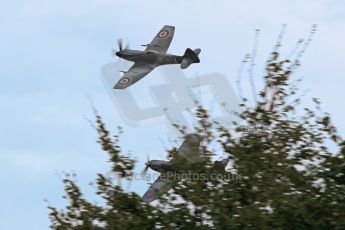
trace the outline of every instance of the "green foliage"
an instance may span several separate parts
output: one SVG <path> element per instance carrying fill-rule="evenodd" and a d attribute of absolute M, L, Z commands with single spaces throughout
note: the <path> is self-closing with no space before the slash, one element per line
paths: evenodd
<path fill-rule="evenodd" d="M 123 178 L 129 178 L 133 173 L 134 164 L 134 160 L 128 157 L 120 155 L 121 149 L 119 145 L 118 144 L 119 139 L 118 141 L 119 136 L 117 135 L 112 139 L 109 132 L 106 128 L 100 116 L 99 116 L 96 111 L 96 122 L 97 128 L 96 128 L 99 136 L 99 140 L 97 141 L 101 146 L 103 151 L 104 151 L 108 154 L 110 158 L 109 161 L 112 165 L 112 172 L 118 174 Z M 119 129 L 119 133 L 123 132 L 122 131 L 120 127 Z"/>
<path fill-rule="evenodd" d="M 243 111 L 239 116 L 244 120 L 233 129 L 221 126 L 215 122 L 210 121 L 207 111 L 199 106 L 195 114 L 199 122 L 198 133 L 203 139 L 200 154 L 205 156 L 204 161 L 186 165 L 184 169 L 195 174 L 205 176 L 201 179 L 182 180 L 174 186 L 174 191 L 161 197 L 158 204 L 154 206 L 144 203 L 137 194 L 124 192 L 122 188 L 104 175 L 98 174 L 96 183 L 98 195 L 105 201 L 105 205 L 98 205 L 85 200 L 75 181 L 68 176 L 64 181 L 66 197 L 68 204 L 63 211 L 50 206 L 51 227 L 55 229 L 345 229 L 345 143 L 338 134 L 332 123 L 329 115 L 321 111 L 319 101 L 314 98 L 315 108 L 306 108 L 301 116 L 297 116 L 301 98 L 296 97 L 296 86 L 289 82 L 294 69 L 299 65 L 298 61 L 279 60 L 279 54 L 274 51 L 267 63 L 265 82 L 265 86 L 255 107 L 246 106 L 244 101 L 242 105 Z M 121 153 L 121 149 L 118 143 L 118 136 L 111 138 L 98 114 L 96 120 L 99 142 L 102 148 L 109 156 L 112 171 L 123 180 L 129 179 L 133 172 L 135 161 Z M 214 139 L 218 141 L 231 160 L 232 168 L 227 172 L 220 167 L 214 167 L 211 158 L 212 154 L 207 147 Z M 331 140 L 339 147 L 339 153 L 332 153 L 327 147 Z M 171 157 L 175 157 L 176 149 L 169 151 Z M 220 178 L 211 178 L 215 174 L 223 176 Z"/>

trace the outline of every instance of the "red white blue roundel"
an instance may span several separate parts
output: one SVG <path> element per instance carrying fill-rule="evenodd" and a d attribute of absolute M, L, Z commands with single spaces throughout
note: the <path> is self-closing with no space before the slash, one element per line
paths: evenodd
<path fill-rule="evenodd" d="M 162 39 L 163 39 L 169 36 L 169 30 L 163 30 L 159 32 L 158 37 Z"/>
<path fill-rule="evenodd" d="M 129 83 L 130 79 L 128 78 L 123 78 L 118 82 L 122 85 L 125 85 Z"/>

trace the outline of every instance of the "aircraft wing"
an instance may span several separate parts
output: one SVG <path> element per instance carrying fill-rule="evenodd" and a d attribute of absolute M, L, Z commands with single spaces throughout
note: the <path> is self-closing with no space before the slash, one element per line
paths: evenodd
<path fill-rule="evenodd" d="M 191 163 L 193 162 L 197 162 L 201 160 L 203 160 L 203 156 L 201 155 L 200 146 L 200 137 L 196 134 L 188 134 L 190 135 L 186 135 L 185 139 L 181 146 L 179 147 L 177 151 L 179 156 L 183 158 L 184 158 Z"/>
<path fill-rule="evenodd" d="M 166 53 L 170 45 L 174 35 L 175 27 L 173 26 L 165 25 L 158 33 L 152 41 L 147 47 L 145 51 L 149 51 L 151 50 L 156 51 L 162 53 Z"/>
<path fill-rule="evenodd" d="M 161 174 L 156 180 L 145 193 L 142 198 L 145 202 L 149 203 L 157 199 L 159 196 L 164 194 L 171 189 L 175 181 L 166 177 L 165 174 Z"/>
<path fill-rule="evenodd" d="M 122 77 L 115 85 L 113 88 L 116 89 L 124 89 L 132 85 L 144 77 L 153 70 L 156 66 L 154 65 L 148 65 L 143 63 L 137 62 L 122 76 Z"/>

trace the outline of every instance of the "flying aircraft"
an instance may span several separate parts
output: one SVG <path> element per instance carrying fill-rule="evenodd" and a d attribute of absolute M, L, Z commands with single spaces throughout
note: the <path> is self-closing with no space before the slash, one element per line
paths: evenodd
<path fill-rule="evenodd" d="M 174 184 L 178 182 L 179 177 L 171 177 L 163 176 L 168 172 L 175 173 L 177 176 L 179 172 L 176 167 L 176 163 L 173 157 L 172 160 L 168 161 L 156 160 L 150 160 L 145 163 L 146 166 L 143 172 L 144 175 L 149 168 L 153 170 L 161 173 L 161 174 L 150 187 L 142 197 L 143 201 L 149 203 L 155 200 L 160 196 L 167 192 L 172 188 Z M 190 134 L 186 136 L 184 141 L 177 151 L 177 156 L 180 160 L 184 161 L 187 165 L 202 161 L 204 160 L 204 156 L 200 152 L 200 147 L 201 139 L 198 134 Z M 214 167 L 219 167 L 223 169 L 228 165 L 229 159 L 224 159 L 220 161 L 215 161 Z"/>
<path fill-rule="evenodd" d="M 134 65 L 127 71 L 120 71 L 124 73 L 124 74 L 120 80 L 115 84 L 114 89 L 124 89 L 132 85 L 144 77 L 157 67 L 161 65 L 172 64 L 179 64 L 182 69 L 189 67 L 193 63 L 199 63 L 200 61 L 198 56 L 202 49 L 197 49 L 193 50 L 189 48 L 187 48 L 183 56 L 173 55 L 166 53 L 169 47 L 174 35 L 175 27 L 173 26 L 165 25 L 158 33 L 155 37 L 150 44 L 142 45 L 146 47 L 145 51 L 131 50 L 126 47 L 124 49 L 121 38 L 118 42 L 119 51 L 115 52 L 116 56 L 126 60 L 134 62 Z"/>

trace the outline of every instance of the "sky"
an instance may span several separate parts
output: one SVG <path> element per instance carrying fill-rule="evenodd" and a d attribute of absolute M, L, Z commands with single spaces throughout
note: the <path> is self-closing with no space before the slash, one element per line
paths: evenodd
<path fill-rule="evenodd" d="M 331 114 L 340 134 L 345 135 L 345 109 L 343 105 L 345 78 L 344 74 L 345 2 L 338 0 L 329 1 L 313 0 L 298 1 L 266 0 L 245 0 L 241 1 L 223 0 L 175 0 L 119 1 L 115 0 L 85 1 L 78 0 L 34 1 L 0 1 L 0 100 L 1 104 L 0 135 L 0 229 L 47 229 L 49 225 L 48 210 L 44 198 L 53 206 L 63 207 L 63 187 L 61 181 L 62 171 L 78 173 L 78 182 L 88 199 L 95 200 L 94 189 L 87 184 L 94 180 L 96 172 L 108 172 L 107 158 L 96 142 L 97 134 L 86 119 L 94 119 L 89 97 L 114 134 L 117 126 L 122 126 L 125 131 L 120 140 L 125 154 L 129 152 L 138 159 L 138 172 L 143 168 L 146 157 L 165 159 L 164 148 L 179 144 L 172 142 L 166 122 L 140 127 L 129 127 L 103 85 L 101 74 L 101 67 L 118 60 L 111 55 L 112 49 L 116 49 L 116 39 L 121 38 L 134 49 L 143 49 L 140 45 L 148 43 L 163 25 L 175 25 L 176 33 L 168 52 L 181 55 L 187 47 L 202 49 L 200 64 L 195 64 L 185 71 L 186 76 L 220 73 L 225 74 L 234 88 L 237 74 L 243 56 L 252 50 L 255 29 L 260 29 L 260 35 L 255 70 L 255 83 L 260 89 L 264 64 L 283 24 L 287 24 L 282 50 L 283 56 L 288 54 L 299 39 L 307 36 L 313 23 L 318 25 L 318 31 L 303 58 L 301 67 L 295 75 L 304 79 L 299 88 L 308 91 L 308 96 L 321 98 L 323 109 Z M 154 104 L 145 87 L 155 85 L 155 78 L 141 80 L 131 91 L 141 105 Z M 127 189 L 143 194 L 147 186 L 145 181 L 134 181 Z M 160 82 L 159 70 L 155 70 L 154 77 Z M 244 94 L 250 95 L 249 89 L 245 88 Z"/>

